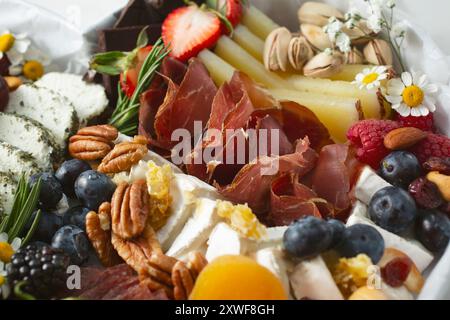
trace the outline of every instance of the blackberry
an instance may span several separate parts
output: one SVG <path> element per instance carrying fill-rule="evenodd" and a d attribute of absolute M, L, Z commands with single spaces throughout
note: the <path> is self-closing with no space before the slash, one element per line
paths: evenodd
<path fill-rule="evenodd" d="M 51 246 L 40 244 L 31 244 L 24 248 L 19 249 L 12 257 L 11 262 L 7 268 L 7 278 L 11 286 L 14 286 L 21 281 L 25 281 L 24 290 L 28 293 L 40 299 L 46 299 L 54 297 L 54 294 L 65 288 L 67 277 L 66 270 L 70 263 L 70 257 L 62 251 L 49 247 Z"/>

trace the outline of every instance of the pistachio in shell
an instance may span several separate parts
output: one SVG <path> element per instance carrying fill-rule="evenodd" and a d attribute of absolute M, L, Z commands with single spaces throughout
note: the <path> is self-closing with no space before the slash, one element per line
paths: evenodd
<path fill-rule="evenodd" d="M 364 56 L 361 51 L 356 48 L 357 47 L 352 47 L 352 50 L 345 54 L 345 60 L 346 64 L 363 64 L 364 62 Z"/>
<path fill-rule="evenodd" d="M 301 71 L 306 63 L 308 61 L 314 56 L 314 52 L 305 37 L 301 36 L 292 38 L 289 45 L 288 54 L 289 61 L 293 69 L 297 71 Z"/>
<path fill-rule="evenodd" d="M 365 59 L 371 64 L 378 65 L 393 65 L 393 57 L 391 48 L 388 42 L 384 40 L 380 39 L 371 40 L 363 49 Z"/>
<path fill-rule="evenodd" d="M 324 32 L 323 28 L 316 25 L 308 24 L 301 24 L 300 29 L 302 34 L 308 41 L 312 46 L 314 48 L 319 51 L 322 51 L 328 48 L 332 47 L 332 43 L 330 40 L 328 35 Z"/>
<path fill-rule="evenodd" d="M 266 39 L 265 43 L 263 56 L 264 64 L 267 70 L 272 71 L 287 71 L 289 66 L 288 51 L 292 36 L 291 32 L 285 27 L 281 27 L 272 31 Z"/>
<path fill-rule="evenodd" d="M 311 24 L 316 25 L 322 27 L 328 24 L 329 18 L 334 17 L 340 19 L 344 18 L 343 14 L 336 8 L 327 4 L 323 3 L 309 1 L 303 4 L 298 11 L 298 17 L 301 24 Z"/>
<path fill-rule="evenodd" d="M 326 78 L 332 76 L 337 73 L 341 71 L 343 66 L 345 62 L 345 56 L 339 52 L 335 51 L 330 54 L 326 52 L 322 52 L 313 57 L 303 68 L 304 75 L 308 77 L 322 78 Z"/>

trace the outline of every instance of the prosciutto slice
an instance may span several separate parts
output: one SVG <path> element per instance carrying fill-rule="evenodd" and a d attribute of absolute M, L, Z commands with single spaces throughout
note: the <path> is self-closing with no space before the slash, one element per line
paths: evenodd
<path fill-rule="evenodd" d="M 309 172 L 314 166 L 317 159 L 317 153 L 309 147 L 309 140 L 306 138 L 297 142 L 294 153 L 282 156 L 262 157 L 246 165 L 239 172 L 230 185 L 223 187 L 216 184 L 221 194 L 228 199 L 237 203 L 247 203 L 258 216 L 264 221 L 267 219 L 267 214 L 270 208 L 269 198 L 272 182 L 280 176 L 285 174 L 290 173 L 302 176 Z"/>

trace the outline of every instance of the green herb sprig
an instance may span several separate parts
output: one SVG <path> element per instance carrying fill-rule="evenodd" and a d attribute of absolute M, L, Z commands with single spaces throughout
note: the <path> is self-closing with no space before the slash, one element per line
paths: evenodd
<path fill-rule="evenodd" d="M 29 221 L 36 207 L 38 202 L 42 184 L 40 179 L 34 184 L 32 188 L 29 186 L 25 175 L 22 175 L 19 181 L 15 196 L 12 210 L 10 214 L 5 216 L 0 225 L 0 233 L 5 232 L 10 240 L 20 236 L 24 233 L 24 228 Z M 30 229 L 26 232 L 25 236 L 22 240 L 22 246 L 26 245 L 32 237 L 36 229 L 41 217 L 41 212 L 38 211 Z"/>
<path fill-rule="evenodd" d="M 131 98 L 125 95 L 119 83 L 118 86 L 118 100 L 116 108 L 109 121 L 110 124 L 118 129 L 121 133 L 132 136 L 137 133 L 140 103 L 139 99 L 141 95 L 150 85 L 160 67 L 163 60 L 169 53 L 169 51 L 160 38 L 153 46 L 142 66 L 138 76 L 138 80 L 136 88 Z M 115 51 L 97 54 L 93 56 L 90 64 L 90 68 L 103 74 L 112 75 L 119 75 L 126 72 L 135 63 L 139 50 L 147 46 L 149 41 L 147 34 L 147 28 L 143 28 L 138 37 L 136 49 L 131 52 L 123 52 Z"/>

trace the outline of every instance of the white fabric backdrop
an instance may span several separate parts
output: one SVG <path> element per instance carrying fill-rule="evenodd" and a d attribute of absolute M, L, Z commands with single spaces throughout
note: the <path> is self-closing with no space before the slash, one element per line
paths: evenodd
<path fill-rule="evenodd" d="M 450 10 L 450 1 L 446 0 L 397 0 L 398 4 L 401 9 L 417 19 L 414 22 L 422 27 L 430 34 L 445 53 L 450 55 L 450 41 L 447 34 L 450 27 L 450 21 L 448 17 Z M 115 11 L 127 3 L 127 0 L 27 0 L 26 1 L 42 6 L 55 12 L 68 19 L 83 30 L 87 30 L 98 21 Z M 435 8 L 440 5 L 439 9 Z"/>

